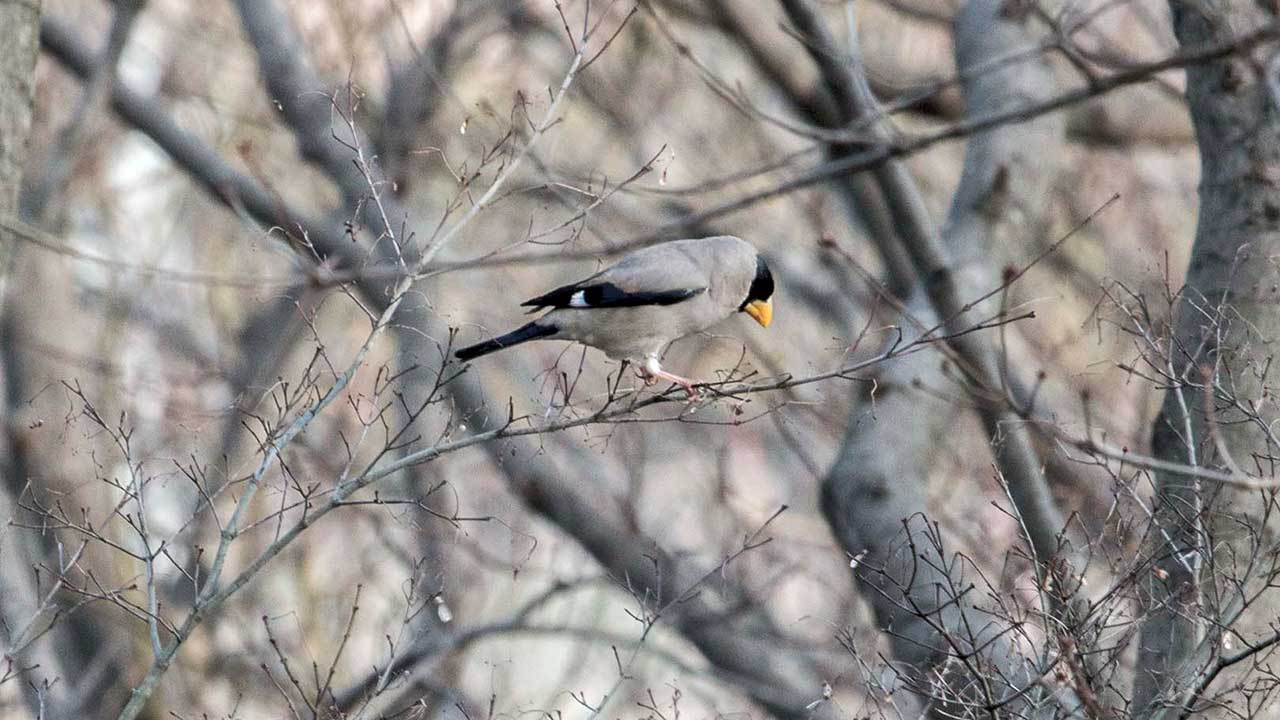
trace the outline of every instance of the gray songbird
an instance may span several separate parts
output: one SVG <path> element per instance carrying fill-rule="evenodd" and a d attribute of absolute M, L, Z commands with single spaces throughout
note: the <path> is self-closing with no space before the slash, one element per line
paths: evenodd
<path fill-rule="evenodd" d="M 630 252 L 612 266 L 581 281 L 558 288 L 522 303 L 534 313 L 550 307 L 545 315 L 507 334 L 458 350 L 455 356 L 465 361 L 531 340 L 546 339 L 577 341 L 597 348 L 613 359 L 633 362 L 639 374 L 651 383 L 661 379 L 678 384 L 692 396 L 697 395 L 690 380 L 664 371 L 659 364 L 660 354 L 673 340 L 707 329 L 737 311 L 746 313 L 766 328 L 771 323 L 774 280 L 766 262 L 749 243 L 731 235 L 668 242 Z"/>

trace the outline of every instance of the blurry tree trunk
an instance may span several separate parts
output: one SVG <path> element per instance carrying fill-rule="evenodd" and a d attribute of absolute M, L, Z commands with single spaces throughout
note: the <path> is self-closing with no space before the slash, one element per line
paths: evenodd
<path fill-rule="evenodd" d="M 933 307 L 944 323 L 943 330 L 953 337 L 947 342 L 963 372 L 967 375 L 987 434 L 997 446 L 996 461 L 1039 563 L 1046 564 L 1056 555 L 1063 521 L 1048 492 L 1041 468 L 1024 422 L 1004 403 L 1005 380 L 995 346 L 983 333 L 968 333 L 978 316 L 970 302 L 995 287 L 982 287 L 980 292 L 972 295 L 963 275 L 956 272 L 950 249 L 938 232 L 916 183 L 903 163 L 889 159 L 871 170 L 881 188 L 908 255 Z M 844 102 L 850 103 L 855 117 L 875 117 L 879 110 L 856 58 L 838 50 L 821 17 L 806 0 L 781 0 L 784 7 L 806 41 L 827 82 Z M 998 210 L 1005 191 L 1006 174 L 992 169 L 983 175 L 989 184 L 971 196 L 962 188 L 955 207 L 962 212 L 949 218 L 948 236 L 969 231 L 963 224 L 968 213 L 982 214 Z M 962 29 L 957 46 L 973 41 L 982 47 L 997 20 L 1018 20 L 1016 14 L 1007 17 L 1002 4 L 984 2 L 974 7 L 986 20 L 972 24 L 973 39 L 967 39 Z M 893 143 L 892 133 L 881 123 L 871 122 L 868 132 L 876 142 Z M 1004 63 L 991 70 L 1016 67 L 1017 63 Z M 1019 96 L 1014 92 L 1004 99 L 1016 100 Z"/>
<path fill-rule="evenodd" d="M 1275 46 L 1187 68 L 1187 96 L 1201 157 L 1200 213 L 1185 284 L 1178 298 L 1168 356 L 1169 388 L 1153 431 L 1153 454 L 1173 462 L 1275 478 L 1277 411 L 1274 386 L 1268 388 L 1267 369 L 1273 361 L 1280 332 L 1280 187 L 1280 111 L 1275 90 Z M 1141 633 L 1133 702 L 1141 717 L 1177 716 L 1192 698 L 1187 694 L 1214 661 L 1218 644 L 1211 628 L 1232 621 L 1244 608 L 1230 600 L 1245 590 L 1222 590 L 1225 600 L 1218 597 L 1214 561 L 1226 563 L 1243 525 L 1247 534 L 1263 535 L 1264 494 L 1225 489 L 1184 475 L 1156 473 L 1156 528 L 1150 535 L 1154 570 L 1148 579 L 1148 613 Z M 1199 3 L 1171 2 L 1176 37 L 1184 48 L 1235 36 L 1276 20 L 1274 6 L 1210 0 Z M 1233 518 L 1235 531 L 1214 522 L 1219 518 Z"/>
<path fill-rule="evenodd" d="M 21 254 L 15 239 L 7 237 L 0 241 L 0 299 L 4 299 L 0 322 L 4 340 L 0 355 L 4 392 L 0 397 L 0 416 L 4 422 L 0 436 L 0 645 L 7 656 L 0 670 L 11 660 L 13 669 L 31 668 L 9 682 L 20 684 L 32 717 L 72 717 L 78 713 L 78 689 L 82 688 L 93 648 L 84 646 L 89 639 L 76 632 L 72 618 L 58 617 L 55 597 L 48 607 L 43 602 L 53 586 L 53 536 L 39 535 L 10 523 L 28 521 L 18 502 L 34 472 L 27 466 L 24 433 L 16 412 L 25 390 L 24 372 L 30 370 L 13 344 L 13 324 L 20 321 L 11 301 L 16 292 L 29 292 L 30 284 L 12 272 Z M 0 26 L 5 27 L 5 40 L 0 45 L 0 213 L 12 218 L 17 212 L 23 162 L 32 115 L 34 68 L 38 44 L 40 4 L 37 0 L 5 0 L 0 3 Z"/>
<path fill-rule="evenodd" d="M 823 506 L 838 539 L 851 556 L 859 559 L 854 573 L 881 626 L 891 632 L 895 659 L 908 676 L 920 680 L 950 652 L 973 650 L 989 642 L 984 655 L 1014 687 L 1035 677 L 1035 668 L 1020 667 L 1014 637 L 975 610 L 973 596 L 963 590 L 968 584 L 927 518 L 928 480 L 947 432 L 953 427 L 962 408 L 917 387 L 935 389 L 949 386 L 941 356 L 926 351 L 895 360 L 880 371 L 873 410 L 866 401 L 855 407 L 839 455 L 823 485 Z M 1057 162 L 1051 151 L 1062 144 L 1063 117 L 1047 114 L 1034 121 L 985 131 L 970 137 L 961 179 L 941 239 L 951 258 L 950 271 L 956 294 L 966 301 L 998 288 L 1005 263 L 1025 260 L 1039 251 L 1034 228 L 1041 224 Z M 961 73 L 1015 53 L 1031 44 L 1022 18 L 1003 11 L 1003 3 L 993 0 L 974 0 L 961 11 L 955 26 L 956 60 Z M 1053 70 L 1041 56 L 965 75 L 964 92 L 969 116 L 998 112 L 1054 94 Z M 915 286 L 907 307 L 925 325 L 935 325 L 942 316 L 923 281 Z M 998 296 L 976 306 L 962 321 L 968 324 L 998 314 Z M 905 322 L 904 332 L 917 335 L 921 331 Z M 857 89 L 849 88 L 839 95 L 853 97 Z"/>

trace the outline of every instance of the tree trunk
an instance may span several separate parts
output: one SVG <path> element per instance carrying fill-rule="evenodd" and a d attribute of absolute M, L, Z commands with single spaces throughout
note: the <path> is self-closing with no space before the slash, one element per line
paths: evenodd
<path fill-rule="evenodd" d="M 961 563 L 952 558 L 927 515 L 928 478 L 945 434 L 952 430 L 963 409 L 916 387 L 938 388 L 950 386 L 937 353 L 919 353 L 891 362 L 879 373 L 876 399 L 855 408 L 839 455 L 823 485 L 823 506 L 838 539 L 849 554 L 860 559 L 854 573 L 882 628 L 890 630 L 895 661 L 919 682 L 950 653 L 984 647 L 982 663 L 1003 688 L 1025 686 L 1036 670 L 1022 666 L 1016 641 L 1004 624 L 990 621 L 962 588 L 968 585 Z M 1031 122 L 1006 126 L 974 135 L 967 146 L 963 174 L 941 237 L 951 257 L 950 272 L 959 297 L 976 298 L 999 286 L 1004 262 L 1021 263 L 1040 250 L 1030 229 L 1043 216 L 1049 186 L 1058 167 L 1051 152 L 1062 144 L 1063 118 L 1049 115 Z M 1031 43 L 1022 19 L 1005 14 L 999 1 L 975 0 L 960 11 L 955 30 L 957 65 L 963 72 L 1025 48 Z M 997 71 L 972 72 L 964 86 L 968 114 L 982 116 L 1053 94 L 1053 73 L 1042 57 L 1026 61 L 1002 64 Z M 930 326 L 939 318 L 923 284 L 916 285 L 908 305 L 911 313 Z M 965 319 L 991 316 L 998 312 L 998 296 L 975 308 Z"/>
<path fill-rule="evenodd" d="M 1275 437 L 1270 425 L 1280 418 L 1267 374 L 1280 332 L 1280 227 L 1280 99 L 1268 90 L 1267 67 L 1276 47 L 1269 45 L 1187 69 L 1187 96 L 1201 157 L 1200 212 L 1185 285 L 1178 299 L 1166 361 L 1169 385 L 1153 434 L 1153 453 L 1165 460 L 1274 479 Z M 1154 568 L 1148 579 L 1148 611 L 1141 633 L 1133 702 L 1140 718 L 1176 714 L 1194 698 L 1189 694 L 1215 661 L 1215 628 L 1236 623 L 1244 606 L 1217 592 L 1235 581 L 1256 585 L 1261 578 L 1241 577 L 1232 563 L 1246 535 L 1256 542 L 1262 537 L 1267 493 L 1245 493 L 1180 475 L 1156 474 L 1156 527 L 1149 535 Z M 1197 3 L 1171 2 L 1176 37 L 1185 49 L 1233 37 L 1277 19 L 1259 3 L 1212 1 Z"/>
<path fill-rule="evenodd" d="M 48 566 L 54 556 L 37 535 L 10 522 L 27 520 L 18 503 L 32 474 L 24 459 L 22 428 L 16 418 L 15 402 L 21 401 L 23 364 L 11 341 L 0 346 L 0 377 L 4 390 L 0 397 L 0 552 L 0 647 L 6 656 L 0 663 L 0 677 L 8 671 L 27 670 L 9 681 L 21 686 L 31 717 L 72 717 L 79 713 L 79 692 L 85 685 L 90 648 L 84 647 L 85 638 L 72 631 L 67 618 L 58 617 L 54 604 L 43 604 L 54 582 Z M 5 0 L 0 3 L 0 26 L 4 27 L 5 40 L 0 45 L 0 215 L 16 217 L 27 138 L 33 111 L 34 70 L 39 42 L 40 1 L 36 0 Z M 10 237 L 0 238 L 0 309 L 0 337 L 10 337 L 9 324 L 17 320 L 8 296 L 27 285 L 11 274 L 19 255 L 17 240 Z M 52 621 L 54 626 L 42 634 Z"/>

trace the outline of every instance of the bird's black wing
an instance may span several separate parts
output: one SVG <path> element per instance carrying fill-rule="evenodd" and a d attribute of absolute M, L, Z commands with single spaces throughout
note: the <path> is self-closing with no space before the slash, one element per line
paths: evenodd
<path fill-rule="evenodd" d="M 706 291 L 707 287 L 700 287 L 638 291 L 628 291 L 611 282 L 594 282 L 590 280 L 561 287 L 522 303 L 526 307 L 532 307 L 535 311 L 544 307 L 559 308 L 593 309 L 675 304 L 689 299 Z"/>

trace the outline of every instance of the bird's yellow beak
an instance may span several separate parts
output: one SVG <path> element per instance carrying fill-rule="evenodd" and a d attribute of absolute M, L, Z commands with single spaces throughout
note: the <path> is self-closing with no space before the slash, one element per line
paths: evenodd
<path fill-rule="evenodd" d="M 773 309 L 771 299 L 769 300 L 755 300 L 747 304 L 744 311 L 763 327 L 768 327 L 771 322 Z"/>

